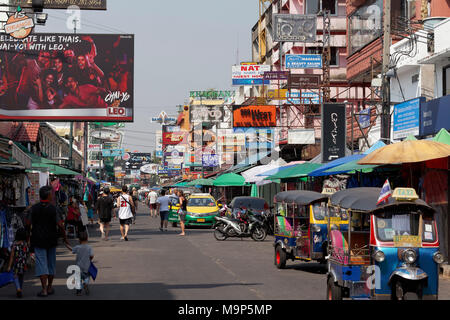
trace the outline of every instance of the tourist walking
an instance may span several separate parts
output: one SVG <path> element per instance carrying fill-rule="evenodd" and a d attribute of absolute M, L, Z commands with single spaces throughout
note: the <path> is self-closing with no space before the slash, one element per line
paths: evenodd
<path fill-rule="evenodd" d="M 151 190 L 148 195 L 148 201 L 150 209 L 150 216 L 153 217 L 157 217 L 157 204 L 158 194 L 153 190 Z"/>
<path fill-rule="evenodd" d="M 82 296 L 82 288 L 84 288 L 86 295 L 89 295 L 89 277 L 90 279 L 89 269 L 94 256 L 92 247 L 88 245 L 88 236 L 87 232 L 81 232 L 79 238 L 79 242 L 80 244 L 76 246 L 72 249 L 69 247 L 74 255 L 76 253 L 76 264 L 80 269 L 81 272 L 79 281 L 76 285 L 76 292 L 77 296 Z"/>
<path fill-rule="evenodd" d="M 27 243 L 27 233 L 25 229 L 17 229 L 15 237 L 15 241 L 12 246 L 10 256 L 9 264 L 7 270 L 8 272 L 13 271 L 16 290 L 16 294 L 17 298 L 22 298 L 23 294 L 23 285 L 24 275 L 27 270 L 27 262 L 30 252 L 29 247 Z"/>
<path fill-rule="evenodd" d="M 113 199 L 110 194 L 110 189 L 107 187 L 105 187 L 102 194 L 98 199 L 95 206 L 95 211 L 99 217 L 99 222 L 101 234 L 101 238 L 105 241 L 108 241 L 109 230 L 110 228 L 110 224 L 112 217 L 114 205 Z"/>
<path fill-rule="evenodd" d="M 169 209 L 169 205 L 170 199 L 167 195 L 166 197 L 166 192 L 167 191 L 163 190 L 161 192 L 161 196 L 157 199 L 158 209 L 161 219 L 160 231 L 167 231 L 168 221 Z"/>
<path fill-rule="evenodd" d="M 120 223 L 121 239 L 122 240 L 128 241 L 128 234 L 130 226 L 132 223 L 134 207 L 134 203 L 132 198 L 127 192 L 128 189 L 127 186 L 122 186 L 122 194 L 118 198 L 117 203 L 118 211 L 118 215 Z"/>
<path fill-rule="evenodd" d="M 178 235 L 185 236 L 185 219 L 187 211 L 187 200 L 184 195 L 183 191 L 179 190 L 178 193 L 179 201 L 180 203 L 179 216 L 181 231 L 182 232 Z"/>
<path fill-rule="evenodd" d="M 40 278 L 42 289 L 38 294 L 39 298 L 54 294 L 53 283 L 55 273 L 56 257 L 56 249 L 58 242 L 58 238 L 57 227 L 63 236 L 65 245 L 69 246 L 66 236 L 62 219 L 58 215 L 56 207 L 51 204 L 52 196 L 52 188 L 48 186 L 44 186 L 39 190 L 40 202 L 31 208 L 28 219 L 27 224 L 31 229 L 31 245 L 34 249 L 35 257 L 35 270 L 36 276 Z"/>

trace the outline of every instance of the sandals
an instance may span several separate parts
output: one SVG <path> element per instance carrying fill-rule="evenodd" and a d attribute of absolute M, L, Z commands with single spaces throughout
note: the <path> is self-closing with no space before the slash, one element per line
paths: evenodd
<path fill-rule="evenodd" d="M 39 297 L 48 297 L 48 294 L 43 294 L 43 292 L 41 291 L 36 295 Z"/>

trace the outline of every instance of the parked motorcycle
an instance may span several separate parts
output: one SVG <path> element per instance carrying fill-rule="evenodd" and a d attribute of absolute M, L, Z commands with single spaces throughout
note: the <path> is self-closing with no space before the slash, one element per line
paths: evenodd
<path fill-rule="evenodd" d="M 223 241 L 231 237 L 238 237 L 242 238 L 247 237 L 251 237 L 255 241 L 264 241 L 267 235 L 267 233 L 262 221 L 244 209 L 241 209 L 236 215 L 235 219 L 225 216 L 219 216 L 215 217 L 216 221 L 214 227 L 214 237 L 219 241 Z"/>

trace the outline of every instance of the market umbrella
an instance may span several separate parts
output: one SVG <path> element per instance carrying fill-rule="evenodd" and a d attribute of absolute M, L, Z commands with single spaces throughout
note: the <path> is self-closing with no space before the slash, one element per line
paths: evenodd
<path fill-rule="evenodd" d="M 259 197 L 259 189 L 257 185 L 256 184 L 252 184 L 250 196 L 253 197 Z"/>
<path fill-rule="evenodd" d="M 229 186 L 244 186 L 246 185 L 245 180 L 245 178 L 240 175 L 233 173 L 227 173 L 229 174 L 224 174 L 218 177 L 214 182 L 214 186 L 224 187 Z"/>
<path fill-rule="evenodd" d="M 450 145 L 428 140 L 418 140 L 414 141 L 405 141 L 389 145 L 376 150 L 360 160 L 357 164 L 364 165 L 383 165 L 392 164 L 413 163 L 448 157 L 450 156 Z"/>
<path fill-rule="evenodd" d="M 311 172 L 317 169 L 322 166 L 321 164 L 311 163 L 303 163 L 279 172 L 266 178 L 266 180 L 288 179 L 294 178 L 298 178 L 306 176 Z"/>
<path fill-rule="evenodd" d="M 443 143 L 449 145 L 450 145 L 450 134 L 447 130 L 443 128 L 439 132 L 433 139 L 433 141 Z"/>
<path fill-rule="evenodd" d="M 185 186 L 198 186 L 196 185 L 203 186 L 213 186 L 214 180 L 212 179 L 196 179 L 198 180 L 194 180 L 186 184 L 188 185 Z"/>

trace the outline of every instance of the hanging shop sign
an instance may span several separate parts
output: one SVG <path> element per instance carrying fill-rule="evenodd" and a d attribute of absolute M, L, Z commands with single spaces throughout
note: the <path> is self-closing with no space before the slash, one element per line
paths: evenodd
<path fill-rule="evenodd" d="M 21 81 L 7 81 L 5 94 L 0 95 L 0 120 L 19 121 L 39 121 L 62 122 L 75 121 L 98 122 L 132 122 L 134 107 L 134 35 L 102 34 L 39 34 L 33 33 L 21 42 L 8 35 L 0 33 L 0 45 L 2 73 L 5 79 L 21 79 Z M 34 79 L 42 79 L 42 87 L 35 86 Z M 53 65 L 60 65 L 59 70 L 54 69 Z M 23 68 L 13 68 L 19 65 L 27 66 Z M 117 58 L 111 59 L 111 51 Z M 70 74 L 67 70 L 73 70 Z"/>
<path fill-rule="evenodd" d="M 267 72 L 264 72 L 263 78 L 265 79 L 263 80 L 288 80 L 289 78 L 289 71 L 271 71 Z"/>
<path fill-rule="evenodd" d="M 270 65 L 241 65 L 237 66 L 232 66 L 232 85 L 235 86 L 248 85 L 252 86 L 252 85 L 256 86 L 257 85 L 270 84 L 270 80 L 264 80 L 264 73 L 270 71 L 271 67 Z"/>
<path fill-rule="evenodd" d="M 450 131 L 450 95 L 448 95 L 443 97 L 426 102 L 422 103 L 420 107 L 421 115 L 420 136 L 433 135 L 439 132 L 443 128 Z"/>
<path fill-rule="evenodd" d="M 282 14 L 273 14 L 273 42 L 297 42 L 312 43 L 316 42 L 317 22 L 317 15 L 304 15 Z"/>
<path fill-rule="evenodd" d="M 196 105 L 192 105 L 190 108 L 190 115 L 191 123 L 214 122 L 224 122 L 225 110 L 223 105 L 214 106 Z"/>
<path fill-rule="evenodd" d="M 314 54 L 288 54 L 285 56 L 286 62 L 286 68 L 289 69 L 321 69 L 322 67 L 322 55 Z"/>
<path fill-rule="evenodd" d="M 163 145 L 176 145 L 181 143 L 184 141 L 186 141 L 187 143 L 188 132 L 164 132 L 163 135 Z"/>
<path fill-rule="evenodd" d="M 76 6 L 82 10 L 107 10 L 107 0 L 43 0 L 37 2 L 42 2 L 43 9 L 66 9 L 72 6 Z M 24 0 L 9 0 L 9 6 L 20 6 L 23 8 L 33 8 L 33 3 L 36 1 Z"/>
<path fill-rule="evenodd" d="M 25 39 L 30 35 L 33 30 L 35 25 L 33 18 L 26 15 L 22 11 L 18 9 L 18 11 L 10 16 L 7 21 L 4 27 L 5 32 L 15 39 Z"/>
<path fill-rule="evenodd" d="M 307 88 L 317 88 L 320 86 L 321 80 L 321 76 L 316 74 L 290 74 L 289 83 L 288 82 L 288 87 L 292 89 Z"/>
<path fill-rule="evenodd" d="M 288 90 L 286 89 L 269 89 L 267 93 L 267 97 L 268 99 L 277 100 L 286 100 L 287 94 L 288 94 Z"/>
<path fill-rule="evenodd" d="M 418 136 L 420 133 L 420 107 L 421 103 L 425 102 L 425 98 L 416 98 L 394 106 L 393 123 L 393 138 L 394 140 L 408 137 L 410 135 Z"/>
<path fill-rule="evenodd" d="M 264 106 L 233 106 L 233 127 L 276 127 L 277 123 L 276 112 L 276 106 L 266 105 Z"/>
<path fill-rule="evenodd" d="M 341 158 L 345 157 L 346 141 L 346 104 L 324 104 L 322 112 L 322 153 L 322 162 L 325 163 Z"/>
<path fill-rule="evenodd" d="M 315 143 L 315 130 L 313 129 L 290 129 L 288 132 L 288 144 L 295 145 L 314 145 Z"/>
<path fill-rule="evenodd" d="M 215 154 L 203 154 L 202 159 L 203 168 L 204 167 L 218 167 L 219 165 L 219 155 Z"/>

